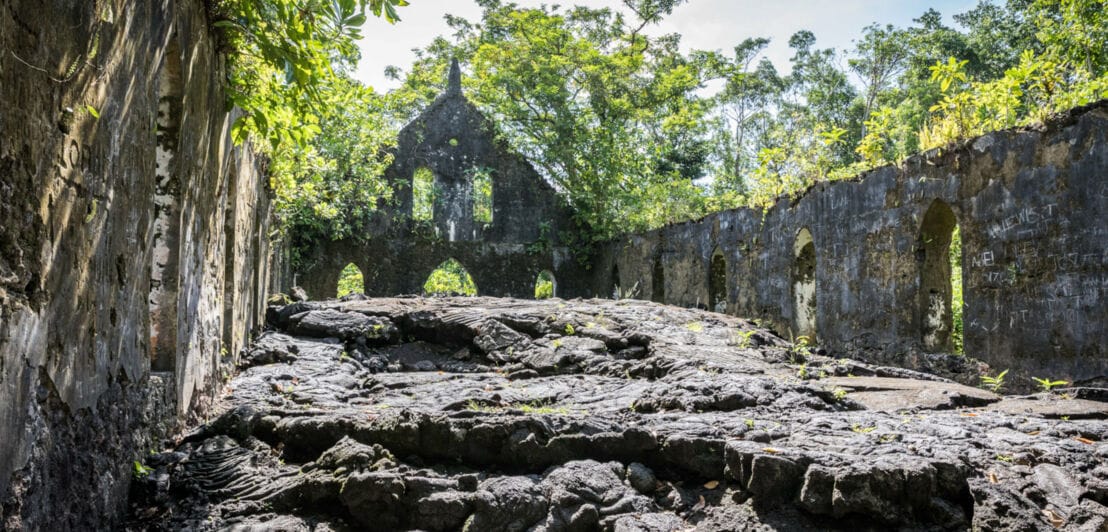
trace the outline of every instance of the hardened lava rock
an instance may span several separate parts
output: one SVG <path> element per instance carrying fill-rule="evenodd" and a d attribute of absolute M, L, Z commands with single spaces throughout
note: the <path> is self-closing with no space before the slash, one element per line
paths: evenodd
<path fill-rule="evenodd" d="M 1108 524 L 1108 405 L 1097 390 L 1075 389 L 1008 398 L 925 374 L 817 355 L 743 319 L 632 300 L 529 301 L 491 298 L 352 299 L 342 302 L 299 302 L 269 309 L 270 327 L 243 355 L 241 372 L 229 382 L 217 416 L 183 436 L 177 449 L 148 458 L 152 472 L 136 484 L 131 525 L 133 529 L 191 529 L 559 531 L 784 530 L 823 529 L 858 530 L 1103 530 Z"/>

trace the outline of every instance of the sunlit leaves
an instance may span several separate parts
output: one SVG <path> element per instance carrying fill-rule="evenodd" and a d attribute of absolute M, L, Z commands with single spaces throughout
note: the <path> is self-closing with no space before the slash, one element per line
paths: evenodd
<path fill-rule="evenodd" d="M 945 63 L 939 62 L 930 67 L 932 82 L 939 82 L 941 92 L 948 92 L 952 85 L 957 82 L 966 82 L 968 79 L 964 69 L 969 60 L 959 60 L 953 57 L 949 57 Z"/>
<path fill-rule="evenodd" d="M 393 23 L 398 19 L 394 8 L 408 4 L 401 0 L 219 0 L 211 3 L 212 26 L 217 29 L 228 52 L 229 79 L 228 95 L 231 105 L 240 109 L 229 133 L 236 144 L 253 140 L 255 148 L 270 156 L 269 173 L 282 228 L 287 231 L 295 227 L 296 239 L 339 238 L 350 234 L 353 226 L 366 218 L 380 200 L 390 195 L 379 177 L 389 160 L 381 148 L 393 142 L 393 129 L 387 121 L 382 98 L 344 75 L 359 59 L 357 44 L 368 11 Z M 293 241 L 294 262 L 299 246 Z"/>
<path fill-rule="evenodd" d="M 475 222 L 483 224 L 489 224 L 493 223 L 494 210 L 493 197 L 493 175 L 490 169 L 484 168 L 473 168 L 466 173 L 471 182 L 473 198 L 473 218 Z"/>
<path fill-rule="evenodd" d="M 940 13 L 929 9 L 909 27 L 868 26 L 848 54 L 817 48 L 815 34 L 800 31 L 788 42 L 795 52 L 786 76 L 759 54 L 769 41 L 749 38 L 727 53 L 710 51 L 681 52 L 679 36 L 658 36 L 644 29 L 672 11 L 681 0 L 625 0 L 618 10 L 585 7 L 524 9 L 495 0 L 479 0 L 484 13 L 479 23 L 448 15 L 452 36 L 434 38 L 409 67 L 389 69 L 389 76 L 405 81 L 402 88 L 383 97 L 335 83 L 357 58 L 355 43 L 368 14 L 395 22 L 403 0 L 222 0 L 215 19 L 233 49 L 231 102 L 244 110 L 231 132 L 237 143 L 253 136 L 273 155 L 274 181 L 282 213 L 312 234 L 347 236 L 377 201 L 391 201 L 378 176 L 388 161 L 380 147 L 388 144 L 397 127 L 421 111 L 442 91 L 450 59 L 459 58 L 468 70 L 463 84 L 468 98 L 491 118 L 498 135 L 523 154 L 563 193 L 597 237 L 697 217 L 711 211 L 743 205 L 767 206 L 780 195 L 802 192 L 816 180 L 848 177 L 866 168 L 898 161 L 919 149 L 1044 118 L 1049 113 L 1108 96 L 1107 0 L 1022 0 L 1004 5 L 982 4 L 956 17 L 960 29 L 945 26 Z M 483 203 L 474 215 L 486 221 L 492 211 Z M 705 95 L 708 82 L 719 91 Z"/>
<path fill-rule="evenodd" d="M 433 220 L 435 203 L 435 199 L 437 195 L 435 188 L 435 179 L 434 175 L 430 169 L 426 167 L 420 167 L 414 172 L 412 180 L 412 218 L 418 221 L 428 221 Z"/>
<path fill-rule="evenodd" d="M 395 7 L 408 4 L 403 0 L 219 0 L 212 6 L 213 27 L 218 28 L 231 51 L 229 96 L 232 103 L 245 111 L 234 125 L 233 138 L 239 143 L 252 136 L 277 155 L 294 147 L 304 147 L 320 130 L 316 116 L 326 97 L 324 93 L 336 77 L 336 69 L 349 69 L 359 58 L 356 42 L 361 38 L 360 28 L 366 21 L 367 8 L 379 16 L 383 13 L 390 22 L 398 20 Z"/>
<path fill-rule="evenodd" d="M 396 7 L 408 6 L 410 4 L 405 0 L 370 0 L 371 9 L 374 15 L 379 17 L 383 14 L 386 20 L 390 23 L 398 22 L 400 19 L 396 10 Z"/>
<path fill-rule="evenodd" d="M 364 293 L 365 290 L 363 273 L 353 263 L 349 264 L 341 271 L 337 287 L 337 297 L 340 298 L 353 293 Z"/>
<path fill-rule="evenodd" d="M 318 117 L 310 119 L 315 135 L 305 144 L 290 143 L 271 160 L 270 168 L 277 209 L 286 229 L 290 229 L 301 241 L 336 239 L 359 235 L 355 230 L 366 222 L 381 201 L 392 201 L 391 190 L 381 176 L 392 159 L 386 149 L 395 143 L 396 129 L 388 117 L 386 99 L 355 81 L 339 76 L 320 94 L 323 100 Z M 298 250 L 298 240 L 294 245 L 294 253 Z"/>
<path fill-rule="evenodd" d="M 553 297 L 555 292 L 554 279 L 550 272 L 543 270 L 537 277 L 534 293 L 535 299 L 547 299 Z"/>
<path fill-rule="evenodd" d="M 461 263 L 454 259 L 449 259 L 444 262 L 430 274 L 423 287 L 424 294 L 429 295 L 454 296 L 477 296 L 477 288 L 471 276 Z"/>
<path fill-rule="evenodd" d="M 518 9 L 496 6 L 486 9 L 481 33 L 468 33 L 477 45 L 459 44 L 460 50 L 472 50 L 471 97 L 493 116 L 505 137 L 540 167 L 545 175 L 559 187 L 600 236 L 636 227 L 651 225 L 654 218 L 668 218 L 651 212 L 657 207 L 664 209 L 672 203 L 658 201 L 653 192 L 668 182 L 687 178 L 702 171 L 673 156 L 695 151 L 695 132 L 705 111 L 692 94 L 702 80 L 698 69 L 680 54 L 673 39 L 658 39 L 649 47 L 647 38 L 634 32 L 638 29 L 610 11 L 578 7 L 566 12 L 549 9 Z M 677 2 L 640 2 L 635 5 L 650 19 L 671 8 Z"/>
<path fill-rule="evenodd" d="M 1006 70 L 1001 78 L 987 81 L 970 81 L 964 71 L 967 61 L 950 58 L 933 66 L 931 80 L 938 83 L 943 95 L 942 100 L 930 108 L 932 117 L 920 132 L 921 145 L 926 148 L 940 146 L 946 143 L 991 131 L 1042 120 L 1050 114 L 1108 96 L 1108 75 L 1103 66 L 1094 63 L 1076 62 L 1067 59 L 1069 55 L 1049 46 L 1044 53 L 1038 54 L 1031 50 L 1022 51 L 1017 65 Z M 1072 21 L 1067 27 L 1083 27 L 1081 21 Z M 1074 10 L 1063 10 L 1064 16 L 1072 14 Z M 1101 72 L 1098 77 L 1089 67 Z M 1045 28 L 1059 28 L 1048 23 Z M 1041 30 L 1040 38 L 1046 37 Z"/>

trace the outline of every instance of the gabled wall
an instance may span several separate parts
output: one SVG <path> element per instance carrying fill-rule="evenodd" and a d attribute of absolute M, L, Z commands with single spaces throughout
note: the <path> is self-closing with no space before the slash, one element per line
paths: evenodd
<path fill-rule="evenodd" d="M 261 164 L 249 150 L 232 147 L 223 83 L 224 72 L 201 0 L 76 2 L 13 0 L 0 3 L 0 203 L 0 528 L 26 529 L 93 530 L 113 528 L 124 510 L 135 457 L 162 446 L 159 439 L 188 415 L 200 415 L 218 389 L 222 374 L 257 323 L 269 278 L 269 197 Z"/>
<path fill-rule="evenodd" d="M 560 241 L 563 232 L 576 230 L 571 211 L 529 162 L 496 137 L 492 125 L 462 93 L 459 68 L 454 63 L 447 90 L 399 133 L 395 159 L 384 175 L 394 189 L 393 203 L 381 202 L 371 221 L 358 237 L 336 242 L 318 242 L 305 258 L 294 280 L 316 298 L 335 297 L 340 272 L 349 263 L 357 265 L 364 275 L 367 295 L 419 294 L 430 273 L 444 261 L 452 257 L 462 263 L 472 275 L 481 295 L 533 297 L 537 275 L 544 270 L 552 271 L 558 282 L 559 294 L 584 292 L 591 279 L 587 271 Z M 413 220 L 413 176 L 420 167 L 433 172 L 436 191 L 433 220 Z M 474 220 L 473 174 L 478 171 L 492 174 L 492 224 L 484 224 Z"/>

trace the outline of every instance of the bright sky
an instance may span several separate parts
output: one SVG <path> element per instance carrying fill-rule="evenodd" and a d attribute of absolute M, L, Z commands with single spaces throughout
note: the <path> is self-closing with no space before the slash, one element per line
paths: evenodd
<path fill-rule="evenodd" d="M 786 71 L 791 51 L 787 45 L 788 38 L 797 31 L 807 29 L 815 34 L 818 48 L 850 49 L 864 26 L 873 23 L 907 26 L 930 6 L 942 13 L 947 23 L 954 25 L 951 15 L 971 9 L 978 0 L 690 0 L 648 33 L 655 34 L 680 33 L 684 49 L 717 49 L 728 51 L 748 37 L 768 37 L 772 41 L 764 54 L 776 64 L 781 71 Z M 397 87 L 399 83 L 385 78 L 383 69 L 390 64 L 406 69 L 414 59 L 411 49 L 425 47 L 436 35 L 446 35 L 451 33 L 442 16 L 447 13 L 460 16 L 476 22 L 480 19 L 480 8 L 471 0 L 411 0 L 411 5 L 399 9 L 402 21 L 394 25 L 371 19 L 367 21 L 361 46 L 363 58 L 355 74 L 356 78 L 382 92 Z M 544 4 L 585 4 L 596 7 L 619 7 L 620 0 L 514 0 L 521 7 L 534 7 Z"/>

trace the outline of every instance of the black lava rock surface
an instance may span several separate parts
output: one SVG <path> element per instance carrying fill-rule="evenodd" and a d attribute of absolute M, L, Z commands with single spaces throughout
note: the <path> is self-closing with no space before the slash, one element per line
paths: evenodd
<path fill-rule="evenodd" d="M 1104 530 L 1108 521 L 1108 406 L 1091 390 L 1064 390 L 1024 397 L 1005 397 L 926 374 L 817 355 L 743 319 L 633 300 L 536 301 L 484 298 L 400 298 L 297 303 L 269 309 L 270 328 L 241 356 L 241 372 L 230 380 L 215 418 L 182 436 L 176 448 L 147 458 L 151 473 L 136 481 L 132 498 L 132 529 L 431 530 L 502 531 L 547 530 L 668 531 L 672 530 Z"/>

